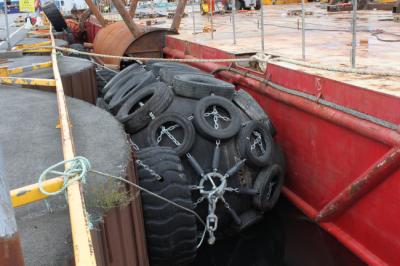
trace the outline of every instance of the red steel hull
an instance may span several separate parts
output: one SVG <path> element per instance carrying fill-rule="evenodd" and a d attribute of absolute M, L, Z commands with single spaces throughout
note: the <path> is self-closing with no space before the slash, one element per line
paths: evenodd
<path fill-rule="evenodd" d="M 400 228 L 397 223 L 400 212 L 400 173 L 399 169 L 400 159 L 399 145 L 400 137 L 398 132 L 302 98 L 278 91 L 255 80 L 224 71 L 219 73 L 218 77 L 233 83 L 251 93 L 269 115 L 277 129 L 277 141 L 282 145 L 287 161 L 287 178 L 283 193 L 289 199 L 308 216 L 336 238 L 345 246 L 367 263 L 373 265 L 400 265 L 400 259 Z M 288 88 L 313 95 L 329 101 L 398 125 L 400 121 L 400 99 L 393 96 L 364 89 L 336 81 L 270 64 L 264 74 L 253 72 L 247 69 L 238 68 L 263 77 L 268 77 L 270 81 Z M 233 58 L 233 55 L 220 50 L 179 40 L 168 35 L 164 51 L 165 57 L 182 58 Z M 212 72 L 222 66 L 214 63 L 195 63 L 194 65 L 208 72 Z"/>

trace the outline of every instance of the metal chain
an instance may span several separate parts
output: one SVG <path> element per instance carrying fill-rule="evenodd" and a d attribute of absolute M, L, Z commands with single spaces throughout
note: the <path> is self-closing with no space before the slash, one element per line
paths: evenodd
<path fill-rule="evenodd" d="M 136 160 L 136 162 L 139 166 L 144 167 L 142 168 L 148 172 L 159 181 L 163 179 L 163 178 L 147 165 L 145 164 L 140 160 Z"/>
<path fill-rule="evenodd" d="M 234 192 L 239 193 L 240 191 L 240 189 L 238 188 L 226 187 L 225 190 L 226 191 L 230 192 Z"/>
<path fill-rule="evenodd" d="M 196 202 L 193 203 L 193 207 L 194 209 L 197 208 L 198 205 L 206 199 L 204 198 L 206 197 L 202 196 L 198 198 Z"/>
<path fill-rule="evenodd" d="M 212 193 L 208 196 L 209 208 L 209 213 L 206 219 L 206 227 L 209 234 L 208 244 L 212 245 L 214 244 L 216 239 L 214 233 L 217 230 L 218 226 L 218 218 L 216 214 L 215 213 L 217 201 L 218 201 L 219 197 L 214 196 L 214 193 Z"/>
<path fill-rule="evenodd" d="M 253 143 L 252 145 L 251 143 L 251 150 L 254 150 L 256 147 L 257 144 L 259 146 L 262 153 L 264 154 L 266 152 L 262 142 L 262 137 L 260 133 L 256 131 L 252 132 L 256 137 L 256 138 Z"/>
<path fill-rule="evenodd" d="M 162 129 L 159 136 L 157 138 L 157 143 L 160 143 L 164 134 L 166 134 L 178 147 L 180 144 L 181 143 L 177 144 L 179 141 L 177 141 L 175 137 L 172 134 L 168 135 L 168 133 L 181 126 L 178 124 L 176 124 L 171 126 L 167 128 L 166 129 L 163 125 L 161 128 Z M 172 136 L 172 138 L 170 137 Z"/>
<path fill-rule="evenodd" d="M 221 119 L 225 121 L 229 121 L 232 120 L 228 117 L 221 115 L 218 111 L 215 105 L 214 104 L 212 112 L 206 112 L 202 115 L 205 117 L 208 117 L 212 115 L 213 117 L 214 127 L 217 131 L 219 128 L 218 120 Z"/>

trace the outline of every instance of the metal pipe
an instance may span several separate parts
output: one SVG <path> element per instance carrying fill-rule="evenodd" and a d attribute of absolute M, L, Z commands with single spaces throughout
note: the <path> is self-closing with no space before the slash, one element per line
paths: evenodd
<path fill-rule="evenodd" d="M 8 48 L 6 49 L 10 51 L 12 47 L 11 44 L 9 29 L 8 17 L 7 13 L 8 15 L 8 9 L 6 1 L 2 2 L 4 3 L 4 7 L 5 21 L 6 31 L 6 35 L 7 46 Z"/>
<path fill-rule="evenodd" d="M 187 0 L 179 0 L 175 13 L 170 29 L 171 31 L 178 32 L 180 27 L 181 21 L 184 14 L 184 11 L 186 6 Z"/>
<path fill-rule="evenodd" d="M 132 18 L 132 20 L 135 16 L 136 10 L 138 4 L 138 0 L 131 0 L 130 5 L 129 14 Z"/>
<path fill-rule="evenodd" d="M 302 15 L 302 59 L 305 60 L 305 15 L 304 4 L 304 0 L 301 1 Z"/>
<path fill-rule="evenodd" d="M 264 5 L 262 1 L 263 0 L 259 0 L 261 1 L 260 13 L 261 19 L 260 17 L 261 29 L 261 50 L 263 54 L 265 50 L 265 45 L 264 40 L 265 36 L 264 35 Z"/>
<path fill-rule="evenodd" d="M 11 190 L 10 194 L 12 205 L 15 208 L 48 198 L 49 196 L 41 193 L 38 183 L 33 184 L 29 185 L 23 187 Z M 57 177 L 47 180 L 42 183 L 42 187 L 49 192 L 55 192 L 60 190 L 63 185 L 64 181 L 63 177 Z"/>
<path fill-rule="evenodd" d="M 143 30 L 139 28 L 139 26 L 134 23 L 132 18 L 129 14 L 121 0 L 112 0 L 113 3 L 116 8 L 124 21 L 128 28 L 131 32 L 134 37 L 137 38 L 143 33 Z"/>
<path fill-rule="evenodd" d="M 392 146 L 400 146 L 400 135 L 395 129 L 387 128 L 391 125 L 389 122 L 361 113 L 349 108 L 335 104 L 308 94 L 299 92 L 293 89 L 289 89 L 269 81 L 264 78 L 235 69 L 226 68 L 224 72 L 218 73 L 218 76 L 227 81 L 253 90 L 261 94 L 266 95 L 271 98 L 297 108 L 325 120 L 353 131 L 368 138 L 376 140 L 384 144 Z M 186 55 L 178 50 L 167 47 L 163 49 L 165 56 L 176 58 L 186 58 L 191 59 L 196 57 Z M 190 63 L 193 65 L 208 72 L 212 72 L 221 68 L 221 65 L 211 63 Z"/>
<path fill-rule="evenodd" d="M 233 36 L 233 44 L 236 45 L 236 26 L 235 22 L 236 8 L 235 4 L 236 0 L 231 0 L 232 4 L 232 20 Z"/>
<path fill-rule="evenodd" d="M 339 194 L 327 204 L 323 208 L 316 217 L 316 222 L 323 222 L 327 221 L 348 209 L 362 197 L 372 190 L 382 182 L 395 171 L 400 167 L 400 147 L 395 147 L 390 150 L 380 159 L 373 165 L 371 166 L 362 174 L 349 185 Z"/>
<path fill-rule="evenodd" d="M 24 260 L 23 258 L 19 235 L 17 230 L 17 226 L 15 218 L 14 210 L 11 204 L 9 193 L 9 189 L 6 181 L 4 172 L 3 171 L 2 159 L 0 156 L 0 265 L 5 266 L 24 266 Z"/>
<path fill-rule="evenodd" d="M 193 34 L 196 34 L 196 30 L 195 19 L 195 9 L 194 11 L 195 0 L 193 0 L 192 3 L 192 12 L 193 28 Z"/>
<path fill-rule="evenodd" d="M 352 68 L 355 68 L 356 64 L 356 43 L 357 45 L 356 37 L 356 33 L 357 9 L 357 1 L 359 0 L 352 0 L 353 4 L 352 21 L 352 45 L 351 58 L 351 62 Z"/>
<path fill-rule="evenodd" d="M 99 10 L 98 9 L 96 5 L 94 4 L 92 0 L 85 0 L 85 1 L 88 6 L 90 10 L 94 15 L 102 27 L 105 27 L 106 25 L 106 21 Z"/>

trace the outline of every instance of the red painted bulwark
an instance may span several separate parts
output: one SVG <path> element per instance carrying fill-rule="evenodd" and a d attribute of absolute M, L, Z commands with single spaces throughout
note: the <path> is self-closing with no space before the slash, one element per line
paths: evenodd
<path fill-rule="evenodd" d="M 280 92 L 249 79 L 226 72 L 219 72 L 218 77 L 236 84 L 238 88 L 243 88 L 253 95 L 269 115 L 277 129 L 277 141 L 282 145 L 287 161 L 287 176 L 284 194 L 307 215 L 314 219 L 325 206 L 344 191 L 345 200 L 350 200 L 350 205 L 343 206 L 343 210 L 325 222 L 320 222 L 320 226 L 326 230 L 367 263 L 373 265 L 400 265 L 400 228 L 399 224 L 400 204 L 400 173 L 397 164 L 391 166 L 390 171 L 383 170 L 379 173 L 374 165 L 380 159 L 382 163 L 390 163 L 383 156 L 399 143 L 399 133 L 334 110 L 327 110 L 316 103 Z M 400 124 L 400 98 L 371 91 L 336 81 L 270 64 L 267 69 L 271 81 L 285 87 L 315 95 L 321 95 L 324 99 L 396 124 Z M 208 47 L 179 40 L 169 35 L 164 52 L 166 57 L 233 58 L 232 54 Z M 372 177 L 377 179 L 372 180 L 372 188 L 365 187 L 356 197 L 352 198 L 352 186 L 354 181 Z M 194 65 L 208 71 L 212 71 L 223 65 L 195 63 Z"/>

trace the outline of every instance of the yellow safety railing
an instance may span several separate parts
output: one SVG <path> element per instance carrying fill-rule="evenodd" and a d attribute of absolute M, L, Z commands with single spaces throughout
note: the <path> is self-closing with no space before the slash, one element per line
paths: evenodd
<path fill-rule="evenodd" d="M 70 120 L 63 87 L 57 61 L 57 51 L 53 48 L 40 48 L 40 46 L 47 45 L 55 46 L 55 41 L 52 32 L 52 26 L 49 31 L 51 40 L 47 42 L 31 45 L 17 46 L 18 49 L 34 48 L 43 49 L 50 49 L 51 53 L 51 62 L 46 62 L 29 66 L 10 69 L 6 68 L 0 68 L 0 83 L 10 84 L 33 85 L 55 86 L 56 92 L 59 116 L 59 126 L 61 133 L 61 137 L 64 160 L 70 160 L 75 158 L 75 152 Z M 75 261 L 75 265 L 80 266 L 87 266 L 96 265 L 96 263 L 90 231 L 88 219 L 80 181 L 76 181 L 69 184 L 66 191 L 69 211 Z M 13 207 L 17 207 L 47 198 L 48 196 L 41 193 L 38 184 L 34 184 L 9 191 Z M 8 75 L 22 73 L 25 71 L 39 69 L 47 67 L 53 67 L 54 79 L 19 78 L 13 77 L 8 77 Z M 41 185 L 48 192 L 54 192 L 59 190 L 64 184 L 64 179 L 59 177 L 44 181 Z M 65 167 L 66 170 L 70 168 L 70 164 L 66 162 Z"/>

